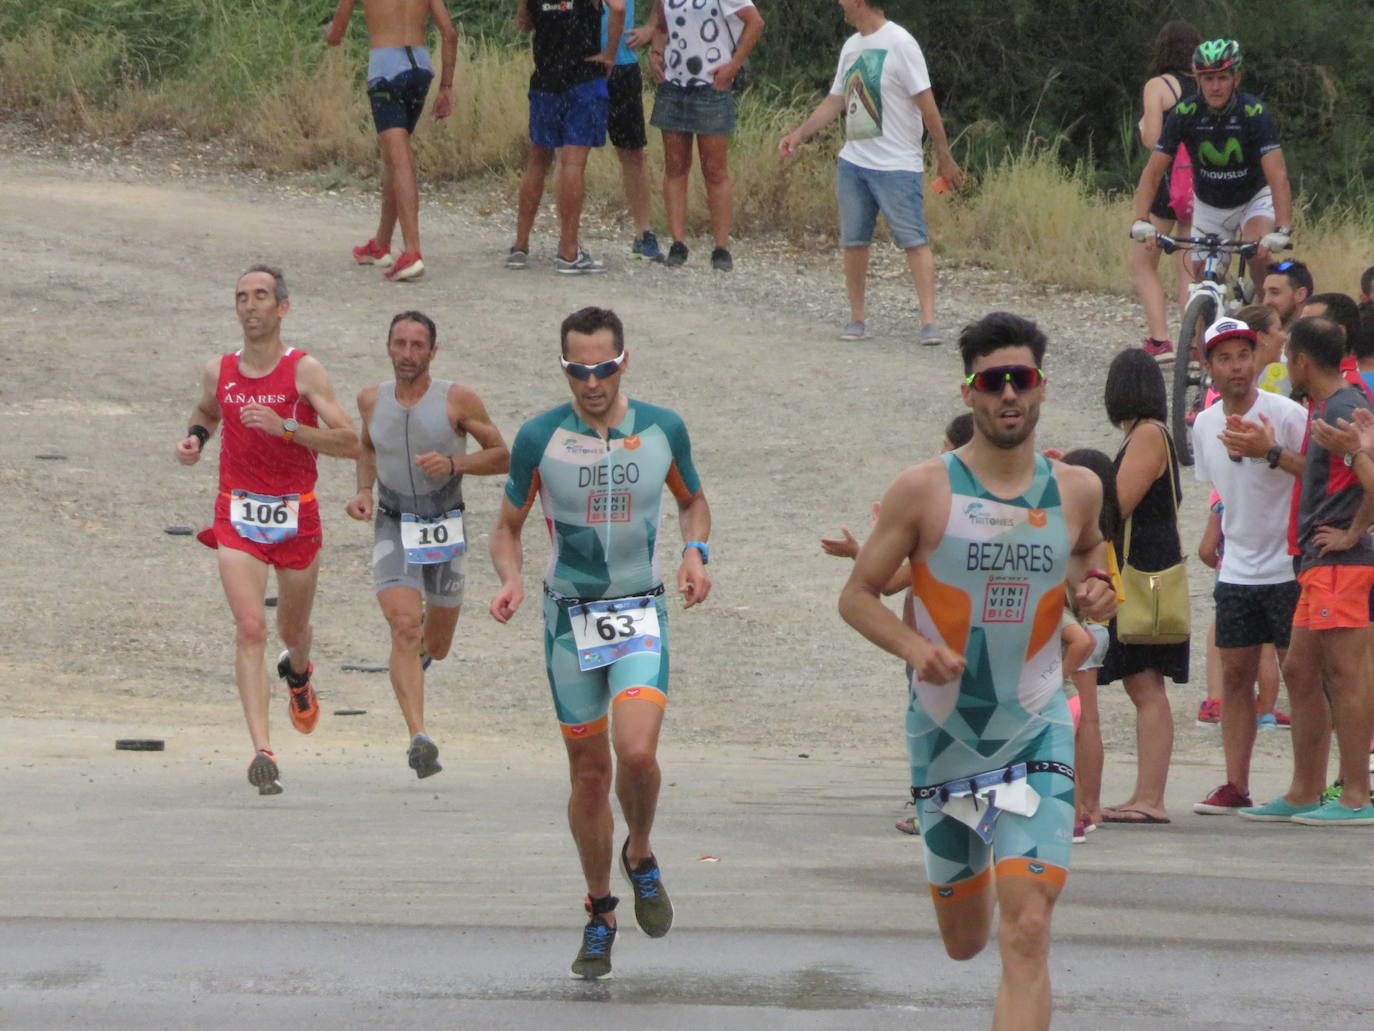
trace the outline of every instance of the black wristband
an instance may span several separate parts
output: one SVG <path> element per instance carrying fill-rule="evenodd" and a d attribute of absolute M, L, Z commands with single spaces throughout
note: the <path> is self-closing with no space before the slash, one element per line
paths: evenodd
<path fill-rule="evenodd" d="M 202 451 L 210 436 L 210 433 L 208 429 L 197 424 L 189 426 L 186 435 L 196 437 L 199 442 L 199 446 L 198 450 Z"/>
<path fill-rule="evenodd" d="M 1283 449 L 1280 445 L 1275 445 L 1269 449 L 1266 456 L 1268 467 L 1273 469 L 1278 467 L 1281 460 Z"/>

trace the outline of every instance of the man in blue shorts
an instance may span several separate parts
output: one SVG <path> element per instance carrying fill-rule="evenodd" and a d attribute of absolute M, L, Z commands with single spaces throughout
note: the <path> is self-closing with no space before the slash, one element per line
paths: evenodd
<path fill-rule="evenodd" d="M 516 236 L 505 260 L 507 269 L 527 269 L 531 234 L 548 175 L 557 157 L 560 166 L 556 181 L 560 236 L 555 265 L 558 273 L 573 275 L 604 273 L 607 266 L 593 259 L 580 245 L 580 222 L 585 192 L 585 167 L 591 148 L 604 146 L 607 131 L 609 98 L 607 76 L 614 65 L 625 24 L 625 0 L 517 0 L 517 28 L 532 35 L 534 70 L 530 79 L 529 153 L 518 199 Z M 603 34 L 602 4 L 609 10 Z"/>
<path fill-rule="evenodd" d="M 706 570 L 711 514 L 693 462 L 687 430 L 676 412 L 630 399 L 619 391 L 627 357 L 621 320 L 610 310 L 587 307 L 565 318 L 561 329 L 562 365 L 573 399 L 523 424 L 515 439 L 502 509 L 490 538 L 491 557 L 502 584 L 489 609 L 503 625 L 513 617 L 523 601 L 521 531 L 537 498 L 554 546 L 543 584 L 544 642 L 548 677 L 568 753 L 572 787 L 567 813 L 587 885 L 584 941 L 570 972 L 590 980 L 610 975 L 618 899 L 609 890 L 614 840 L 611 804 L 612 748 L 616 757 L 614 785 L 629 832 L 619 852 L 620 864 L 635 893 L 635 920 L 648 937 L 666 935 L 674 915 L 649 842 L 662 777 L 655 754 L 668 691 L 669 659 L 664 585 L 655 551 L 663 489 L 667 487 L 675 497 L 685 546 L 675 582 L 687 609 L 706 599 L 712 585 Z"/>
<path fill-rule="evenodd" d="M 844 45 L 830 93 L 800 127 L 780 140 L 778 150 L 784 158 L 792 157 L 803 144 L 844 113 L 847 141 L 837 160 L 837 191 L 850 320 L 839 335 L 844 341 L 866 338 L 865 287 L 871 241 L 878 213 L 882 213 L 894 243 L 905 251 L 920 307 L 922 325 L 917 338 L 921 344 L 938 345 L 943 337 L 935 322 L 935 266 L 923 212 L 924 156 L 922 146 L 923 131 L 931 137 L 940 174 L 948 187 L 958 187 L 964 174 L 952 157 L 921 49 L 909 32 L 886 18 L 883 4 L 877 0 L 839 0 L 847 22 L 857 30 Z"/>
<path fill-rule="evenodd" d="M 1158 141 L 1141 175 L 1135 197 L 1136 219 L 1129 234 L 1139 242 L 1152 242 L 1157 232 L 1148 213 L 1159 185 L 1182 143 L 1193 158 L 1194 207 L 1193 235 L 1217 234 L 1226 239 L 1259 240 L 1261 246 L 1250 263 L 1252 280 L 1260 283 L 1272 252 L 1290 248 L 1292 229 L 1292 195 L 1277 127 L 1268 106 L 1255 96 L 1240 91 L 1242 52 L 1239 42 L 1228 38 L 1204 42 L 1196 48 L 1192 63 L 1198 90 L 1182 99 L 1168 112 Z M 1197 264 L 1188 264 L 1195 274 Z"/>
<path fill-rule="evenodd" d="M 1048 1030 L 1052 1011 L 1048 966 L 1052 910 L 1066 878 L 1074 822 L 1073 725 L 1063 690 L 1060 633 L 1068 585 L 1084 618 L 1106 622 L 1117 608 L 1099 523 L 1102 483 L 1092 471 L 1049 460 L 1037 452 L 1034 433 L 1044 395 L 1045 337 L 1033 323 L 1014 315 L 996 312 L 965 328 L 959 342 L 966 374 L 962 397 L 974 416 L 974 437 L 967 445 L 902 472 L 882 500 L 877 522 L 838 601 L 841 616 L 868 639 L 907 662 L 912 669 L 907 734 L 913 789 L 938 925 L 950 958 L 970 959 L 988 944 L 995 907 L 999 907 L 1002 974 L 992 1025 L 994 1031 Z M 905 561 L 912 567 L 914 626 L 883 605 L 881 592 Z"/>
<path fill-rule="evenodd" d="M 392 282 L 416 278 L 424 273 L 419 234 L 418 199 L 411 137 L 418 123 L 433 76 L 432 64 L 425 46 L 425 26 L 431 16 L 440 33 L 443 48 L 440 87 L 433 109 L 435 119 L 447 118 L 452 109 L 452 87 L 457 55 L 458 36 L 442 0 L 363 0 L 370 42 L 367 88 L 383 160 L 382 206 L 376 236 L 352 251 L 357 264 L 375 264 L 387 269 L 383 276 Z M 326 31 L 325 40 L 329 46 L 339 46 L 347 30 L 355 0 L 340 0 Z M 390 240 L 399 219 L 404 246 L 399 258 L 392 259 Z"/>

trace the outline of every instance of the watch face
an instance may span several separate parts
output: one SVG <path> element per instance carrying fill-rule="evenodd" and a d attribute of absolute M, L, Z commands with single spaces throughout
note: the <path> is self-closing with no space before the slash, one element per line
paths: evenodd
<path fill-rule="evenodd" d="M 297 420 L 290 418 L 283 420 L 283 430 L 290 433 L 295 433 L 299 428 L 299 424 Z"/>

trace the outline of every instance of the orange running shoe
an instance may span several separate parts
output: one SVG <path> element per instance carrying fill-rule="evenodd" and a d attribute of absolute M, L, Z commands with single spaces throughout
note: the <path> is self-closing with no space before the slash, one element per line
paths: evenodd
<path fill-rule="evenodd" d="M 291 721 L 296 730 L 304 734 L 310 734 L 316 727 L 320 712 L 316 693 L 311 682 L 313 671 L 313 663 L 309 664 L 304 674 L 295 673 L 291 667 L 288 650 L 280 654 L 277 670 L 279 677 L 287 682 L 290 692 L 288 709 Z"/>
<path fill-rule="evenodd" d="M 248 782 L 257 787 L 260 795 L 273 795 L 282 793 L 283 789 L 279 781 L 279 772 L 274 753 L 267 749 L 258 749 L 248 768 Z"/>

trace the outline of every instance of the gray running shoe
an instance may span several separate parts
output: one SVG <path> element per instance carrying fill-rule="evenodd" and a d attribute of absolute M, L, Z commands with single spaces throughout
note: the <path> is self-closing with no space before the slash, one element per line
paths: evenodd
<path fill-rule="evenodd" d="M 248 782 L 259 789 L 259 795 L 275 795 L 284 792 L 279 780 L 279 770 L 273 753 L 266 749 L 258 749 L 248 768 Z"/>
<path fill-rule="evenodd" d="M 932 346 L 943 344 L 943 334 L 936 324 L 932 323 L 924 323 L 918 334 L 918 342 L 923 345 Z"/>
<path fill-rule="evenodd" d="M 683 265 L 687 262 L 689 254 L 687 246 L 682 241 L 674 241 L 671 245 L 664 263 L 670 267 L 678 267 Z"/>
<path fill-rule="evenodd" d="M 504 261 L 504 267 L 509 270 L 524 270 L 528 268 L 528 251 L 512 247 L 509 251 Z"/>
<path fill-rule="evenodd" d="M 595 260 L 584 250 L 579 250 L 577 257 L 570 261 L 557 254 L 555 262 L 557 272 L 561 274 L 572 275 L 599 274 L 607 271 L 607 266 L 603 263 Z"/>
<path fill-rule="evenodd" d="M 438 759 L 438 747 L 427 735 L 418 734 L 413 737 L 408 750 L 408 764 L 416 773 L 418 779 L 424 779 L 441 772 L 443 768 Z"/>
<path fill-rule="evenodd" d="M 711 257 L 711 265 L 713 269 L 718 271 L 729 272 L 733 270 L 733 261 L 732 256 L 729 250 L 723 247 L 714 247 Z"/>
<path fill-rule="evenodd" d="M 581 947 L 570 969 L 570 977 L 591 980 L 605 979 L 612 976 L 611 954 L 616 934 L 616 928 L 607 924 L 601 915 L 592 915 L 584 927 Z"/>
<path fill-rule="evenodd" d="M 651 855 L 631 868 L 626 857 L 628 837 L 622 848 L 621 856 L 622 870 L 633 887 L 635 919 L 642 932 L 653 939 L 665 936 L 672 926 L 674 911 L 667 892 L 662 883 L 656 858 Z"/>
<path fill-rule="evenodd" d="M 839 339 L 849 341 L 853 341 L 866 339 L 868 335 L 865 322 L 860 320 L 853 320 L 846 324 L 839 334 Z"/>

